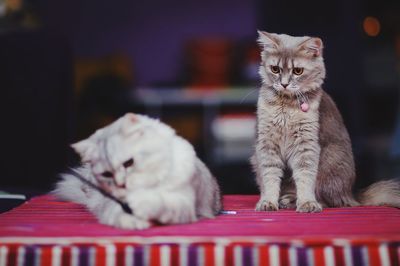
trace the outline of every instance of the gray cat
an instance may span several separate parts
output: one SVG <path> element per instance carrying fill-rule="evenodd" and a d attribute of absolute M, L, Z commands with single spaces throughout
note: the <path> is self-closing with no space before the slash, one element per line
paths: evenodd
<path fill-rule="evenodd" d="M 324 207 L 336 207 L 366 205 L 385 205 L 400 207 L 400 182 L 392 180 L 374 183 L 356 198 L 352 193 L 352 186 L 356 177 L 350 138 L 337 107 L 331 98 L 322 88 L 326 72 L 322 54 L 323 44 L 320 38 L 304 37 L 294 37 L 283 34 L 276 34 L 259 31 L 259 42 L 262 47 L 262 59 L 259 71 L 262 80 L 257 107 L 257 131 L 255 152 L 251 160 L 261 194 L 255 210 L 272 211 L 281 208 L 297 208 L 297 212 L 319 212 Z"/>

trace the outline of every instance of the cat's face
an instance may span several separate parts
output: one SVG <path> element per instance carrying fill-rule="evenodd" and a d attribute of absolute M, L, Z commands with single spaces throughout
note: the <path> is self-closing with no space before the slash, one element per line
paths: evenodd
<path fill-rule="evenodd" d="M 295 95 L 301 93 L 306 93 L 320 88 L 325 77 L 325 68 L 322 55 L 323 44 L 319 38 L 303 37 L 294 37 L 282 34 L 281 35 L 259 31 L 259 37 L 258 41 L 262 47 L 261 58 L 261 65 L 259 71 L 263 83 L 276 91 L 283 94 Z"/>
<path fill-rule="evenodd" d="M 73 148 L 81 155 L 82 161 L 89 164 L 93 173 L 101 187 L 119 198 L 123 198 L 129 190 L 152 187 L 162 180 L 168 170 L 171 163 L 170 152 L 170 146 L 171 140 L 174 135 L 174 131 L 165 125 L 147 117 L 131 114 L 127 114 L 110 125 L 97 131 L 89 138 L 72 145 Z"/>

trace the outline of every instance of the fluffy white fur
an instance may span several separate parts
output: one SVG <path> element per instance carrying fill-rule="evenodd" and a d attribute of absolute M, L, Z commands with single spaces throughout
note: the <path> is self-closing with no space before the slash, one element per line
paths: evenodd
<path fill-rule="evenodd" d="M 203 217 L 212 218 L 221 208 L 219 187 L 215 179 L 205 165 L 198 159 L 192 146 L 184 139 L 176 135 L 174 130 L 168 126 L 158 121 L 142 115 L 127 114 L 111 124 L 97 131 L 89 138 L 72 145 L 75 150 L 81 157 L 84 165 L 76 170 L 90 181 L 128 204 L 133 211 L 134 216 L 124 212 L 120 205 L 104 196 L 69 174 L 63 175 L 54 192 L 61 199 L 77 202 L 86 206 L 90 211 L 96 215 L 101 223 L 127 229 L 144 229 L 150 227 L 152 221 L 168 224 L 191 223 Z"/>

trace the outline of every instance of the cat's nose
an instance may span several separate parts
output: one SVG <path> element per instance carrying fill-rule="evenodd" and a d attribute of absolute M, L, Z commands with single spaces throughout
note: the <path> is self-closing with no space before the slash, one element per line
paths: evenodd
<path fill-rule="evenodd" d="M 126 188 L 125 183 L 121 183 L 121 184 L 116 183 L 116 185 L 117 187 L 122 189 Z"/>
<path fill-rule="evenodd" d="M 283 88 L 287 88 L 288 84 L 286 83 L 281 83 L 281 84 Z"/>

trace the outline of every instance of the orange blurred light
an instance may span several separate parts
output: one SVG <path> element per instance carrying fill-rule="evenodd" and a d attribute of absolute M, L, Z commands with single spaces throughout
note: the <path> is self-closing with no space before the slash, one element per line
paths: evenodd
<path fill-rule="evenodd" d="M 363 22 L 363 28 L 365 32 L 368 36 L 374 37 L 378 35 L 380 32 L 381 27 L 378 19 L 374 17 L 366 17 Z"/>

